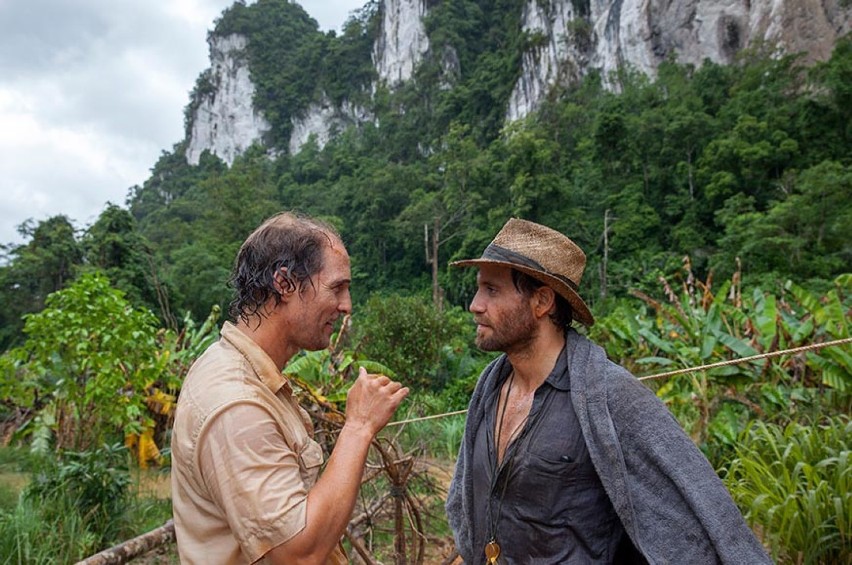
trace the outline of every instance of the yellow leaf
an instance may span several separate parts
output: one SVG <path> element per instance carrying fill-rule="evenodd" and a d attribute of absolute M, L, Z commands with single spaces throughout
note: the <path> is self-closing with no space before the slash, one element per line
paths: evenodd
<path fill-rule="evenodd" d="M 149 461 L 159 462 L 160 456 L 160 451 L 153 438 L 153 428 L 147 428 L 139 438 L 139 445 L 138 456 L 139 464 L 142 469 L 147 469 Z"/>

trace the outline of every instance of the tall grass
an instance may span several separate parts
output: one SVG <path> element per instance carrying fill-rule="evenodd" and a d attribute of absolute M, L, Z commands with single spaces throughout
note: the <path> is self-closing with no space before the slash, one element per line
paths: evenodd
<path fill-rule="evenodd" d="M 17 506 L 9 512 L 0 512 L 0 565 L 71 563 L 78 561 L 98 551 L 98 535 L 89 529 L 84 518 L 71 504 L 69 499 L 54 500 L 48 512 L 43 504 L 22 496 Z"/>
<path fill-rule="evenodd" d="M 43 460 L 38 467 L 32 462 L 26 466 L 33 479 L 22 490 L 0 482 L 0 565 L 73 563 L 114 545 L 160 526 L 171 516 L 171 501 L 143 493 L 134 487 L 128 465 L 130 456 L 125 449 L 117 446 L 105 447 L 91 452 L 65 453 L 59 459 Z M 6 450 L 0 450 L 0 468 L 8 469 L 10 465 L 3 465 Z"/>
<path fill-rule="evenodd" d="M 778 563 L 829 564 L 852 563 L 852 456 L 848 441 L 852 428 L 852 422 L 847 416 L 837 416 L 817 425 L 805 426 L 794 422 L 785 427 L 754 421 L 744 433 L 725 477 L 726 484 L 751 525 L 762 534 L 764 543 Z"/>

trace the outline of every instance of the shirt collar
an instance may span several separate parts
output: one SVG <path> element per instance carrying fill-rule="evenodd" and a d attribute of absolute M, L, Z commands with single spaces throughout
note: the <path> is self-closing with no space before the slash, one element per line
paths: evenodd
<path fill-rule="evenodd" d="M 292 393 L 292 388 L 289 382 L 266 352 L 255 342 L 230 322 L 226 321 L 221 329 L 221 337 L 239 351 L 251 366 L 262 383 L 274 393 L 284 388 L 287 393 Z"/>
<path fill-rule="evenodd" d="M 568 368 L 568 358 L 567 349 L 564 344 L 553 369 L 544 382 L 559 390 L 566 391 L 570 391 L 570 378 Z"/>
<path fill-rule="evenodd" d="M 566 391 L 570 391 L 570 379 L 568 367 L 568 349 L 564 343 L 563 346 L 552 370 L 544 382 L 556 389 Z M 499 389 L 503 382 L 513 370 L 504 352 L 501 357 L 502 361 L 501 365 L 497 367 L 499 376 L 495 379 L 490 394 Z"/>

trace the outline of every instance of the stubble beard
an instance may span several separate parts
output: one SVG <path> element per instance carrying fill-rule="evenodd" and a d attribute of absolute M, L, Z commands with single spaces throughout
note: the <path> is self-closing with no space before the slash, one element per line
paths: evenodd
<path fill-rule="evenodd" d="M 475 340 L 477 347 L 484 351 L 492 351 L 511 352 L 522 348 L 532 342 L 536 333 L 536 325 L 535 320 L 528 308 L 523 304 L 519 304 L 517 308 L 507 313 L 500 327 L 489 326 L 492 334 L 488 336 L 477 336 Z"/>
<path fill-rule="evenodd" d="M 303 331 L 298 341 L 298 345 L 300 349 L 308 351 L 316 351 L 328 348 L 331 342 L 331 337 L 334 331 L 334 323 L 330 330 L 326 324 L 319 326 L 317 322 L 311 322 L 304 318 L 300 323 L 300 327 Z"/>

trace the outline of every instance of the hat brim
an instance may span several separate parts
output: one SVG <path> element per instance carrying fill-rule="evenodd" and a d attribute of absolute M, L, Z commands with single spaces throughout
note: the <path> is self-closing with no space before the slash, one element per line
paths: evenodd
<path fill-rule="evenodd" d="M 456 267 L 474 267 L 484 265 L 492 265 L 506 267 L 520 271 L 542 282 L 550 287 L 569 302 L 573 310 L 573 318 L 588 327 L 594 325 L 594 318 L 589 309 L 578 293 L 564 282 L 558 278 L 536 269 L 515 263 L 488 259 L 470 259 L 451 262 L 450 265 Z"/>

